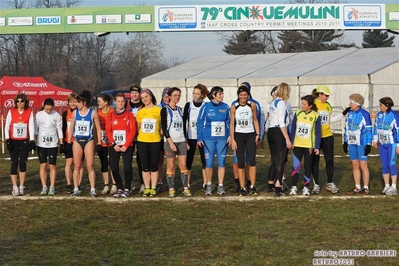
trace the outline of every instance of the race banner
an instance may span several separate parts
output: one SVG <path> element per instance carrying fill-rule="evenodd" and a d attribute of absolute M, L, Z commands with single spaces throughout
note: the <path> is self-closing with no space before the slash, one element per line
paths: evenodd
<path fill-rule="evenodd" d="M 194 31 L 251 30 L 297 30 L 358 29 L 385 29 L 386 25 L 385 16 L 385 4 L 276 4 L 272 5 L 260 4 L 250 4 L 246 5 L 224 5 L 192 6 L 155 6 L 155 21 L 156 31 Z"/>

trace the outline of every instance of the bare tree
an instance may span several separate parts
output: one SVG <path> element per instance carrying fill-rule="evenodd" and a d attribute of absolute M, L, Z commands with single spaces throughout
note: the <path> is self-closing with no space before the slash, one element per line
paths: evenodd
<path fill-rule="evenodd" d="M 154 33 L 136 33 L 131 35 L 132 39 L 122 44 L 118 54 L 115 67 L 117 72 L 118 83 L 126 84 L 137 83 L 141 81 L 142 78 L 168 68 L 163 58 L 163 51 L 164 47 L 160 38 Z"/>

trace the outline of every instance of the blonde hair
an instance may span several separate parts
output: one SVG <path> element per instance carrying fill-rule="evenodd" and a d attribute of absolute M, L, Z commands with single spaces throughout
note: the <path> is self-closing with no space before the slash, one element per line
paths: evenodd
<path fill-rule="evenodd" d="M 276 96 L 279 97 L 285 101 L 289 99 L 290 95 L 290 90 L 291 90 L 290 86 L 286 83 L 285 84 L 284 82 L 279 84 L 275 93 Z"/>

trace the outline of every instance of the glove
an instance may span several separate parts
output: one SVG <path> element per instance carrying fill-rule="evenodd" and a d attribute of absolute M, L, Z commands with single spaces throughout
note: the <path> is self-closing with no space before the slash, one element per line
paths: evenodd
<path fill-rule="evenodd" d="M 61 154 L 65 154 L 66 153 L 65 148 L 66 150 L 66 147 L 64 143 L 60 144 L 59 154 L 60 153 Z"/>
<path fill-rule="evenodd" d="M 29 147 L 28 150 L 31 151 L 36 149 L 36 146 L 35 141 L 31 140 L 29 143 Z"/>
<path fill-rule="evenodd" d="M 366 145 L 365 150 L 364 156 L 367 156 L 371 151 L 371 145 Z"/>
<path fill-rule="evenodd" d="M 102 151 L 102 145 L 97 144 L 96 147 L 96 151 L 99 155 Z"/>
<path fill-rule="evenodd" d="M 13 143 L 12 143 L 10 139 L 9 139 L 7 140 L 6 141 L 7 148 L 9 151 L 13 151 L 14 149 Z"/>
<path fill-rule="evenodd" d="M 65 153 L 68 153 L 72 151 L 72 143 L 66 143 L 65 146 Z"/>
<path fill-rule="evenodd" d="M 343 150 L 346 155 L 348 152 L 348 143 L 346 142 L 344 142 L 343 146 Z"/>
<path fill-rule="evenodd" d="M 347 107 L 342 113 L 344 116 L 349 112 L 351 108 L 349 107 Z"/>

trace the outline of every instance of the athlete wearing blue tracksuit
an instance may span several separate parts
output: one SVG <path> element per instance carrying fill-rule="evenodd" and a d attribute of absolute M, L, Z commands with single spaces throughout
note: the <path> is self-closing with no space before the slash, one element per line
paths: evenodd
<path fill-rule="evenodd" d="M 362 195 L 369 195 L 369 172 L 367 164 L 368 154 L 370 153 L 372 140 L 372 125 L 369 113 L 361 107 L 364 102 L 364 97 L 357 93 L 349 96 L 350 101 L 349 105 L 351 109 L 348 113 L 345 123 L 344 134 L 344 152 L 349 151 L 349 156 L 352 163 L 353 174 L 355 183 L 355 187 L 351 190 L 347 194 L 355 194 L 359 193 Z M 364 185 L 363 189 L 361 189 L 361 176 L 362 176 Z"/>
<path fill-rule="evenodd" d="M 200 147 L 204 146 L 204 155 L 205 155 L 207 183 L 206 188 L 206 195 L 212 195 L 212 170 L 214 163 L 214 157 L 217 153 L 218 161 L 218 177 L 219 181 L 218 194 L 222 195 L 226 193 L 223 187 L 223 183 L 225 171 L 225 166 L 226 156 L 230 139 L 229 135 L 230 131 L 229 124 L 230 126 L 230 109 L 228 105 L 223 102 L 224 93 L 222 87 L 212 87 L 210 95 L 212 96 L 212 100 L 202 106 L 199 112 L 197 123 L 197 142 Z"/>
<path fill-rule="evenodd" d="M 397 166 L 396 168 L 397 154 L 399 151 L 399 117 L 397 113 L 390 108 L 394 105 L 391 97 L 384 97 L 380 99 L 380 111 L 377 115 L 375 120 L 373 134 L 373 147 L 379 149 L 381 165 L 382 165 L 382 173 L 385 185 L 384 189 L 381 194 L 390 195 L 397 195 Z M 390 176 L 392 180 L 392 184 L 390 187 Z"/>

